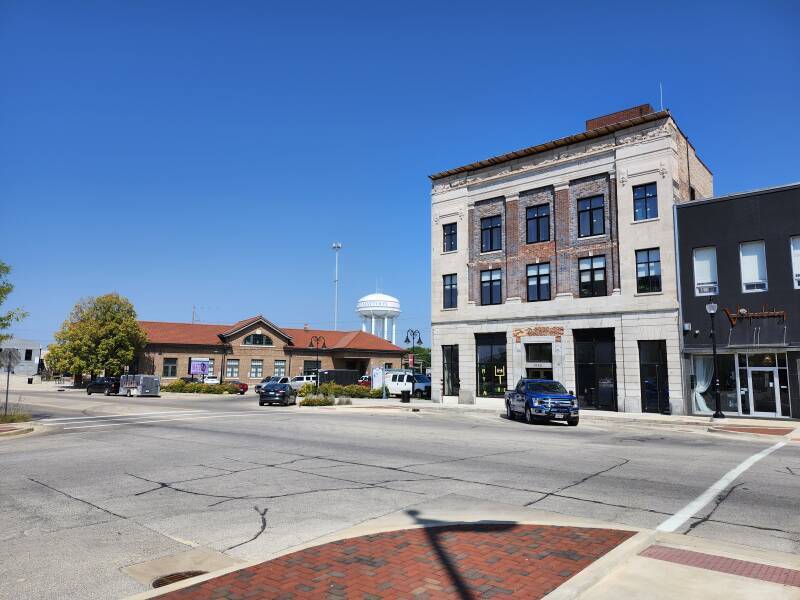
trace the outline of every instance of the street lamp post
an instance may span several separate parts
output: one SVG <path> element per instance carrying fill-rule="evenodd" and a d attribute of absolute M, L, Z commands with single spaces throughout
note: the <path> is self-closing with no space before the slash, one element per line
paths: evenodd
<path fill-rule="evenodd" d="M 713 380 L 714 384 L 715 411 L 712 417 L 717 419 L 725 417 L 721 409 L 720 385 L 719 378 L 719 367 L 717 351 L 715 327 L 715 316 L 718 308 L 717 304 L 712 297 L 706 305 L 706 312 L 710 315 L 713 362 L 714 376 Z"/>
<path fill-rule="evenodd" d="M 422 344 L 420 333 L 418 330 L 408 329 L 406 337 L 404 341 L 406 345 L 407 344 L 412 343 L 412 351 L 411 355 L 415 357 L 415 347 L 416 343 Z M 414 366 L 412 366 L 412 373 L 414 370 Z"/>
<path fill-rule="evenodd" d="M 319 373 L 321 364 L 319 350 L 327 348 L 325 337 L 321 335 L 312 335 L 308 348 L 316 348 L 316 367 L 315 388 L 315 392 L 319 394 Z"/>
<path fill-rule="evenodd" d="M 339 265 L 339 252 L 343 245 L 339 242 L 333 242 L 332 247 L 335 254 L 335 278 L 334 282 L 335 286 L 334 317 L 334 331 L 338 330 L 338 303 Z"/>

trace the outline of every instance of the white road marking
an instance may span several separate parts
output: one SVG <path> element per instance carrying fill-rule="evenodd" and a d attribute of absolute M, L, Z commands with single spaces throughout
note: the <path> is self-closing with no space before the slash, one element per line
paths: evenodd
<path fill-rule="evenodd" d="M 728 472 L 694 500 L 672 516 L 667 519 L 657 527 L 657 531 L 668 532 L 674 532 L 721 493 L 736 479 L 756 463 L 770 454 L 786 445 L 787 441 L 783 440 L 749 457 Z"/>
<path fill-rule="evenodd" d="M 120 421 L 109 423 L 64 427 L 63 430 L 68 430 L 103 427 L 144 424 L 172 421 L 199 419 L 233 417 L 237 416 L 242 417 L 251 417 L 253 413 L 265 416 L 276 413 L 256 411 L 246 411 L 248 412 L 225 413 L 212 414 L 207 416 L 197 415 L 184 417 L 161 419 L 153 419 L 141 421 Z"/>
<path fill-rule="evenodd" d="M 170 411 L 150 412 L 139 413 L 117 414 L 92 416 L 70 417 L 51 418 L 41 419 L 41 422 L 81 421 L 95 420 L 99 419 L 126 418 L 133 418 L 154 415 L 177 414 L 208 412 L 204 410 L 174 410 Z"/>

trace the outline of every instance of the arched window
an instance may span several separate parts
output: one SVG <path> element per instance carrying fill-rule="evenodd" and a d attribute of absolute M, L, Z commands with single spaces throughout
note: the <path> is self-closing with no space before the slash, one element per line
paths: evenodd
<path fill-rule="evenodd" d="M 272 346 L 273 344 L 271 338 L 263 334 L 251 334 L 246 336 L 244 340 L 244 345 Z"/>

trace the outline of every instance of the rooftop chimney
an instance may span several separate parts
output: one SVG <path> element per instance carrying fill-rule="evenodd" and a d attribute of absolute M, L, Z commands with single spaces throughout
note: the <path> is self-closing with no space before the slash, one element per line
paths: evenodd
<path fill-rule="evenodd" d="M 638 106 L 626 109 L 606 115 L 590 119 L 585 122 L 587 131 L 603 127 L 649 114 L 655 112 L 650 104 L 646 103 Z"/>

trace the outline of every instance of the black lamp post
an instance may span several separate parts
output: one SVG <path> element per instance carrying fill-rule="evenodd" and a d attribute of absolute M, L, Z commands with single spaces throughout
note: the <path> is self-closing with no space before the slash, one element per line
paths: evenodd
<path fill-rule="evenodd" d="M 706 305 L 706 312 L 710 315 L 711 325 L 711 332 L 714 374 L 713 380 L 714 386 L 715 410 L 713 418 L 724 418 L 725 416 L 721 409 L 720 385 L 719 378 L 719 368 L 717 350 L 715 328 L 715 316 L 718 306 L 712 297 Z"/>
<path fill-rule="evenodd" d="M 418 330 L 409 329 L 405 338 L 404 343 L 407 344 L 411 343 L 412 347 L 412 351 L 411 355 L 415 357 L 415 347 L 416 343 L 422 344 L 420 333 Z M 412 373 L 414 370 L 414 366 L 412 366 Z"/>
<path fill-rule="evenodd" d="M 319 391 L 319 374 L 321 363 L 320 365 L 319 353 L 320 349 L 327 349 L 325 337 L 320 335 L 312 336 L 309 344 L 309 348 L 316 348 L 316 367 L 315 390 L 317 394 Z"/>

